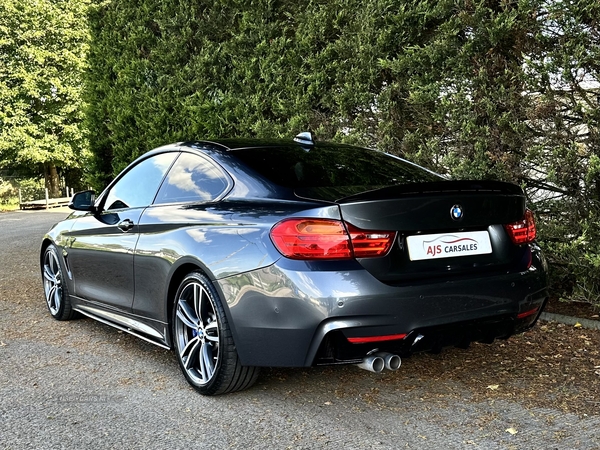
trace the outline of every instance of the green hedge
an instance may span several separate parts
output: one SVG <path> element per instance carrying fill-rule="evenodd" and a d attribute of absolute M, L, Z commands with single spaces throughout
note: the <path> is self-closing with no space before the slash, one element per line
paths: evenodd
<path fill-rule="evenodd" d="M 597 41 L 599 7 L 594 0 L 572 2 L 529 0 L 503 2 L 478 0 L 441 1 L 341 0 L 296 2 L 287 0 L 215 1 L 187 0 L 110 0 L 95 7 L 91 14 L 92 36 L 87 87 L 88 123 L 97 176 L 94 182 L 99 188 L 135 157 L 153 147 L 175 141 L 225 136 L 290 137 L 303 130 L 315 131 L 318 138 L 372 146 L 400 155 L 457 178 L 488 178 L 515 181 L 526 188 L 540 221 L 540 241 L 550 256 L 559 293 L 599 303 L 598 261 L 599 165 L 597 93 L 582 86 L 576 75 L 586 70 L 588 80 L 598 81 L 600 53 Z"/>

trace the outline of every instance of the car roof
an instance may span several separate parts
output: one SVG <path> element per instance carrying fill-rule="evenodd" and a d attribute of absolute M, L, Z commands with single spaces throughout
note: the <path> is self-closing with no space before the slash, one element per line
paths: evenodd
<path fill-rule="evenodd" d="M 205 140 L 190 141 L 181 143 L 180 145 L 192 148 L 204 149 L 209 148 L 213 150 L 224 150 L 228 151 L 249 148 L 262 148 L 269 147 L 292 146 L 302 146 L 298 143 L 287 139 L 268 139 L 228 138 L 224 139 Z"/>
<path fill-rule="evenodd" d="M 215 147 L 219 147 L 224 150 L 232 150 L 252 148 L 261 148 L 279 146 L 300 146 L 305 148 L 317 146 L 312 132 L 305 131 L 298 134 L 293 140 L 279 139 L 268 139 L 232 138 L 209 140 L 202 140 L 180 143 L 180 145 L 187 146 L 193 148 L 202 148 L 206 149 L 208 147 L 215 151 Z M 337 144 L 323 143 L 329 146 L 334 146 Z"/>

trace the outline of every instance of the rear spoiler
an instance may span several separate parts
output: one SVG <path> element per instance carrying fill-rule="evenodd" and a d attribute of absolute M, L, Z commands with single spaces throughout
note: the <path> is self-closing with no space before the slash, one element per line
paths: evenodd
<path fill-rule="evenodd" d="M 297 197 L 310 200 L 318 200 L 339 203 L 345 203 L 357 201 L 380 200 L 390 199 L 407 196 L 416 196 L 432 194 L 445 195 L 450 195 L 458 193 L 495 193 L 507 195 L 524 196 L 523 190 L 516 184 L 498 181 L 480 180 L 459 180 L 451 181 L 445 181 L 386 186 L 349 186 L 331 187 L 297 188 L 294 192 Z"/>

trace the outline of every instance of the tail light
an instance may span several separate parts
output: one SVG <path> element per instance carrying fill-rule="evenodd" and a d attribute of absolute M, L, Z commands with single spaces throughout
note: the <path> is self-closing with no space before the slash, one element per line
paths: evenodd
<path fill-rule="evenodd" d="M 280 222 L 271 229 L 270 236 L 278 251 L 288 258 L 295 259 L 346 259 L 384 256 L 390 249 L 395 238 L 395 232 L 383 231 L 370 231 L 362 230 L 338 220 L 324 219 L 304 219 L 287 219 Z"/>
<path fill-rule="evenodd" d="M 370 231 L 362 230 L 349 224 L 345 224 L 349 233 L 355 258 L 363 258 L 384 256 L 389 250 L 395 238 L 395 232 L 383 231 Z"/>
<path fill-rule="evenodd" d="M 518 245 L 530 243 L 535 239 L 537 234 L 533 212 L 527 208 L 524 217 L 520 220 L 504 226 L 513 243 Z"/>

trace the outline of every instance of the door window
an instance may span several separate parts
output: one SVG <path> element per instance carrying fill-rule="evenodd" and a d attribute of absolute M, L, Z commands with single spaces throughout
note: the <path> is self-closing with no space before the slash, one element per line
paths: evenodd
<path fill-rule="evenodd" d="M 104 210 L 114 210 L 118 209 L 142 207 L 150 205 L 153 200 L 157 190 L 166 172 L 171 165 L 178 153 L 174 152 L 169 152 L 156 155 L 142 161 L 126 172 L 109 191 L 104 202 Z"/>

